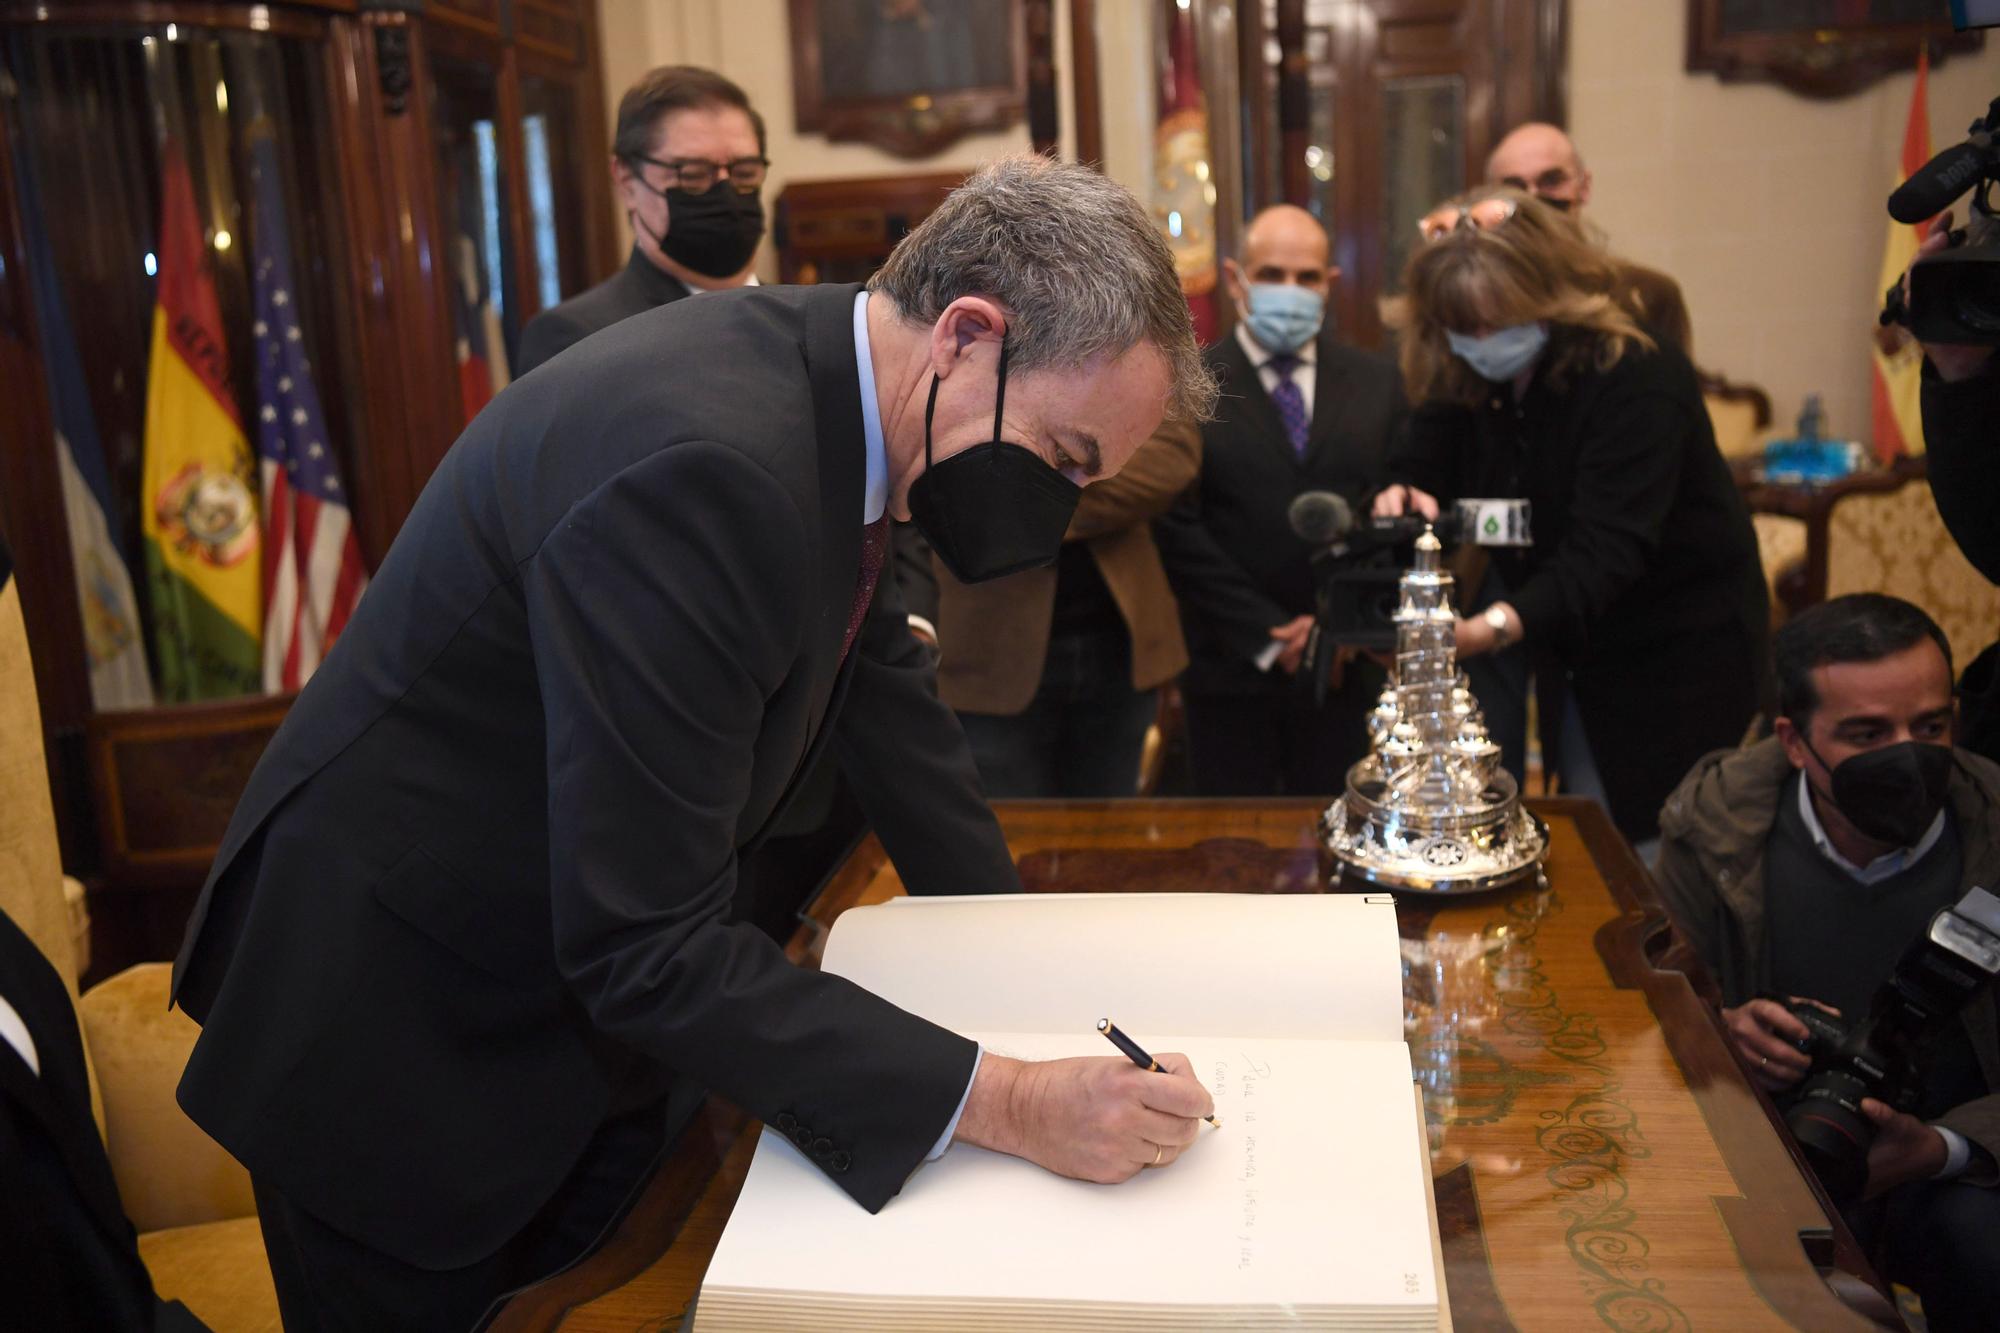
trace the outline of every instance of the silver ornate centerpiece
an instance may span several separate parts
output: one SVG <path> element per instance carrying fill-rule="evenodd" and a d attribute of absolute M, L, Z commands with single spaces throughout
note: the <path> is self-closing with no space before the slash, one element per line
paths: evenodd
<path fill-rule="evenodd" d="M 1416 543 L 1415 565 L 1400 579 L 1396 658 L 1390 679 L 1368 721 L 1372 752 L 1349 770 L 1346 794 L 1322 815 L 1320 831 L 1337 879 L 1347 874 L 1391 889 L 1439 893 L 1463 893 L 1495 888 L 1538 873 L 1548 845 L 1548 827 L 1521 806 L 1516 782 L 1500 765 L 1500 749 L 1487 735 L 1482 715 L 1456 662 L 1453 575 L 1440 568 L 1441 545 L 1428 528 Z"/>

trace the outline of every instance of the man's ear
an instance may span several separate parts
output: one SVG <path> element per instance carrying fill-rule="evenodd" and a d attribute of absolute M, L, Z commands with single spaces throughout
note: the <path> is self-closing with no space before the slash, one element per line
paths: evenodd
<path fill-rule="evenodd" d="M 1222 265 L 1225 284 L 1233 304 L 1239 312 L 1247 309 L 1247 291 L 1248 281 L 1238 261 L 1232 258 L 1223 258 Z"/>
<path fill-rule="evenodd" d="M 1782 745 L 1789 760 L 1794 768 L 1802 770 L 1806 768 L 1809 755 L 1801 732 L 1791 719 L 1781 716 L 1774 720 L 1774 733 Z"/>
<path fill-rule="evenodd" d="M 985 296 L 967 295 L 956 299 L 945 308 L 934 325 L 930 349 L 931 369 L 941 379 L 947 378 L 975 344 L 988 341 L 996 346 L 1004 339 L 1008 324 L 1008 312 L 997 302 Z"/>

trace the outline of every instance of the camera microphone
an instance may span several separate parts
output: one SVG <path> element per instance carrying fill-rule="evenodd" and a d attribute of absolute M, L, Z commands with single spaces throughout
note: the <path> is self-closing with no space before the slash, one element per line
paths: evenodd
<path fill-rule="evenodd" d="M 1938 214 L 1983 177 L 1994 152 L 1985 134 L 1975 134 L 1971 139 L 1946 149 L 1934 156 L 1891 194 L 1887 202 L 1887 212 L 1896 222 L 1915 225 Z"/>
<path fill-rule="evenodd" d="M 1343 496 L 1330 491 L 1314 490 L 1301 493 L 1289 505 L 1287 517 L 1291 530 L 1301 539 L 1315 546 L 1331 546 L 1349 534 L 1355 525 L 1352 507 Z"/>

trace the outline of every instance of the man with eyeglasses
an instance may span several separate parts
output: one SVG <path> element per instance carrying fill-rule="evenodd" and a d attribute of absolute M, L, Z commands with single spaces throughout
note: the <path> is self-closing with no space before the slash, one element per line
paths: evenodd
<path fill-rule="evenodd" d="M 604 282 L 532 319 L 522 333 L 519 371 L 524 374 L 580 340 L 623 319 L 696 292 L 741 287 L 754 281 L 751 264 L 765 228 L 761 190 L 768 171 L 765 125 L 740 86 L 713 71 L 691 66 L 667 66 L 650 71 L 626 92 L 619 106 L 611 168 L 616 191 L 634 231 L 633 251 L 625 268 Z"/>
<path fill-rule="evenodd" d="M 1594 182 L 1571 138 L 1559 126 L 1531 121 L 1510 131 L 1493 150 L 1486 164 L 1485 181 L 1521 190 L 1581 221 Z M 1673 342 L 1685 354 L 1692 356 L 1691 320 L 1677 281 L 1662 272 L 1620 259 L 1623 276 L 1617 296 L 1629 313 Z"/>

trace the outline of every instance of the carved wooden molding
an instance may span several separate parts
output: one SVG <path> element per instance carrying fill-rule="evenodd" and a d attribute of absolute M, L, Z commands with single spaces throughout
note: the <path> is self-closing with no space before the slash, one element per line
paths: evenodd
<path fill-rule="evenodd" d="M 941 86 L 890 95 L 869 95 L 852 87 L 829 87 L 822 37 L 837 18 L 830 0 L 789 0 L 796 125 L 801 133 L 819 133 L 834 141 L 864 141 L 900 157 L 921 157 L 935 154 L 970 133 L 1008 129 L 1021 119 L 1027 94 L 1029 61 L 1022 0 L 1005 0 L 1010 47 L 1009 76 L 1004 82 Z M 972 6 L 961 0 L 867 0 L 884 14 L 908 6 L 934 23 L 963 17 Z"/>
<path fill-rule="evenodd" d="M 1952 54 L 1980 50 L 1984 40 L 1982 32 L 1955 33 L 1942 5 L 1928 6 L 1940 16 L 1906 21 L 1874 20 L 1840 23 L 1830 13 L 1824 25 L 1800 23 L 1760 30 L 1744 11 L 1756 8 L 1733 0 L 1689 0 L 1687 70 L 1713 72 L 1726 82 L 1753 81 L 1772 82 L 1811 98 L 1837 98 L 1857 92 L 1891 75 L 1914 70 L 1919 50 L 1928 48 L 1933 65 Z M 1926 8 L 1913 4 L 1912 13 Z"/>

